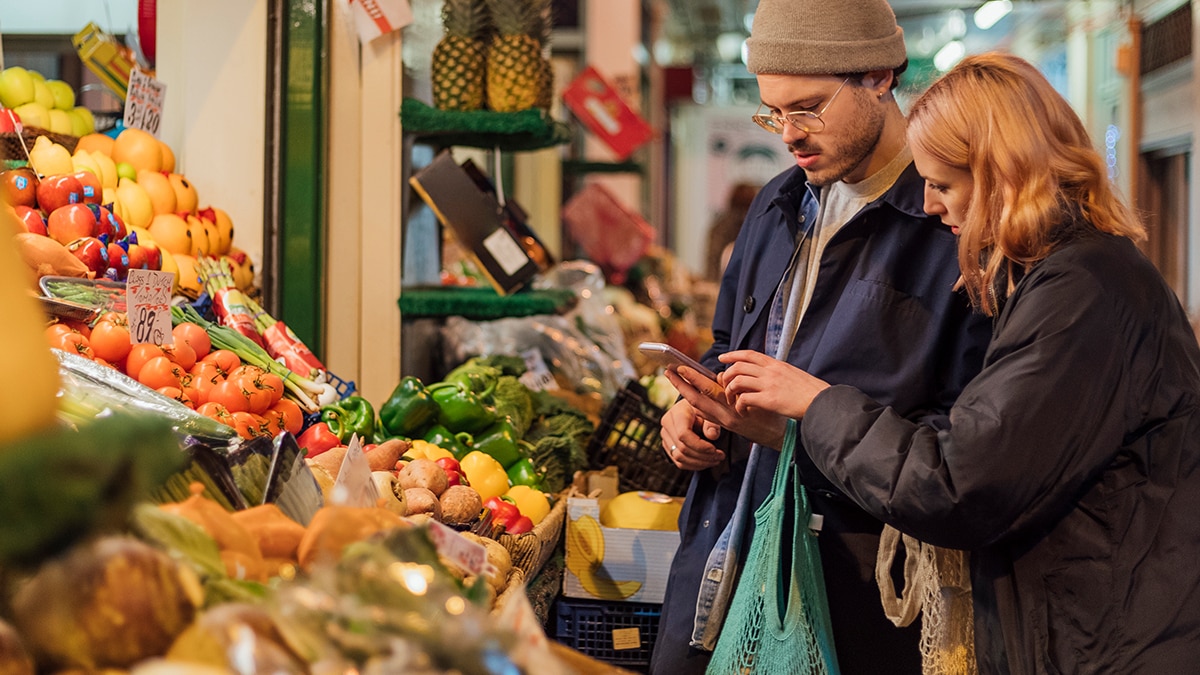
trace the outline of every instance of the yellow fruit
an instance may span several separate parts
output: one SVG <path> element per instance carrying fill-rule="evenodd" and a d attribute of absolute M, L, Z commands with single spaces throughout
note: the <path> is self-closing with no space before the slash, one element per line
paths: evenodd
<path fill-rule="evenodd" d="M 252 260 L 245 252 L 235 247 L 231 247 L 229 253 L 223 256 L 230 264 L 235 285 L 239 290 L 248 291 L 254 289 L 254 280 L 255 274 Z"/>
<path fill-rule="evenodd" d="M 219 208 L 211 207 L 215 218 L 214 222 L 217 232 L 217 238 L 216 255 L 225 255 L 231 252 L 234 230 L 232 222 L 227 212 Z"/>
<path fill-rule="evenodd" d="M 77 143 L 76 150 L 83 149 L 92 152 L 101 152 L 106 155 L 111 157 L 114 145 L 114 139 L 106 134 L 94 133 L 81 136 Z"/>
<path fill-rule="evenodd" d="M 172 173 L 175 171 L 176 163 L 176 159 L 173 150 L 164 142 L 160 141 L 161 163 L 161 169 L 163 172 Z"/>
<path fill-rule="evenodd" d="M 191 255 L 198 258 L 199 257 L 209 255 L 212 249 L 212 242 L 209 236 L 209 229 L 204 222 L 197 217 L 192 215 L 187 215 L 186 221 L 192 244 Z"/>
<path fill-rule="evenodd" d="M 66 111 L 55 108 L 48 111 L 48 129 L 54 133 L 64 135 L 73 135 L 74 127 L 70 117 Z"/>
<path fill-rule="evenodd" d="M 678 520 L 681 509 L 682 502 L 662 493 L 643 491 L 627 491 L 608 501 L 601 512 L 600 522 L 604 527 L 674 531 L 678 530 Z"/>
<path fill-rule="evenodd" d="M 0 387 L 0 407 L 9 417 L 0 427 L 0 444 L 5 444 L 43 432 L 55 423 L 59 382 L 58 363 L 47 345 L 43 332 L 46 318 L 30 293 L 26 266 L 17 253 L 15 246 L 6 243 L 0 246 L 0 305 L 6 309 L 4 334 L 5 348 L 0 351 L 0 370 L 20 386 Z M 0 230 L 7 231 L 20 227 L 13 212 L 5 208 L 0 210 L 0 217 L 6 225 Z"/>
<path fill-rule="evenodd" d="M 131 127 L 123 130 L 114 141 L 111 155 L 113 160 L 118 163 L 124 162 L 129 164 L 139 171 L 144 170 L 158 172 L 162 170 L 162 152 L 159 141 L 150 133 Z"/>
<path fill-rule="evenodd" d="M 161 258 L 160 271 L 171 273 L 175 275 L 172 291 L 173 294 L 179 294 L 179 268 L 174 255 L 168 251 L 159 246 L 159 251 Z M 139 233 L 139 242 L 141 242 L 141 236 Z"/>
<path fill-rule="evenodd" d="M 118 181 L 118 176 L 116 171 L 115 164 L 108 155 L 98 151 L 90 151 L 90 155 L 100 170 L 101 181 L 102 187 L 109 188 L 115 188 Z M 77 153 L 80 151 L 77 147 Z"/>
<path fill-rule="evenodd" d="M 155 215 L 152 201 L 149 195 L 142 186 L 135 181 L 128 178 L 120 178 L 116 190 L 116 199 L 121 203 L 124 214 L 123 218 L 128 226 L 134 226 L 147 229 Z"/>
<path fill-rule="evenodd" d="M 171 213 L 162 213 L 154 216 L 148 228 L 151 235 L 160 248 L 179 256 L 192 255 L 193 251 L 192 235 L 186 221 L 178 215 Z"/>
<path fill-rule="evenodd" d="M 65 146 L 52 141 L 46 136 L 38 136 L 30 152 L 30 161 L 35 171 L 42 176 L 69 174 L 73 173 L 75 169 L 70 153 Z"/>
<path fill-rule="evenodd" d="M 194 214 L 197 209 L 198 196 L 195 187 L 183 176 L 179 174 L 170 173 L 167 177 L 176 197 L 176 204 L 175 213 L 183 213 Z"/>
<path fill-rule="evenodd" d="M 179 293 L 191 298 L 198 298 L 203 291 L 196 267 L 196 258 L 192 256 L 176 254 L 173 259 L 178 270 L 176 275 Z"/>
<path fill-rule="evenodd" d="M 160 172 L 142 169 L 137 172 L 137 182 L 148 194 L 152 203 L 155 214 L 177 213 L 176 194 L 167 176 Z"/>

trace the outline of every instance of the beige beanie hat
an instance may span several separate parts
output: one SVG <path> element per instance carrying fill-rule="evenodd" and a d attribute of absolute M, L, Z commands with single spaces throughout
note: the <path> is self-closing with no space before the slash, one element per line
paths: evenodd
<path fill-rule="evenodd" d="M 755 74 L 828 75 L 894 69 L 904 64 L 907 58 L 902 29 L 897 24 L 894 12 L 886 0 L 760 0 L 753 21 L 751 35 L 746 42 L 748 71 Z"/>

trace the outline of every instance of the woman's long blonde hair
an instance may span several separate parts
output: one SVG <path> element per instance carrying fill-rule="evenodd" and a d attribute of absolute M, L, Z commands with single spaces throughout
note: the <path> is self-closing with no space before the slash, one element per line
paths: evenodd
<path fill-rule="evenodd" d="M 971 172 L 974 185 L 959 239 L 958 254 L 964 285 L 974 305 L 990 316 L 996 314 L 1000 301 L 1012 291 L 1012 267 L 1025 268 L 1045 258 L 1054 248 L 1053 229 L 1078 215 L 1097 230 L 1138 240 L 1145 237 L 1144 228 L 1116 193 L 1107 176 L 1106 167 L 1077 114 L 1034 66 L 1018 57 L 1000 52 L 969 56 L 931 86 L 912 105 L 908 121 L 908 142 L 942 163 Z M 995 288 L 1001 278 L 1009 280 L 1004 289 Z"/>

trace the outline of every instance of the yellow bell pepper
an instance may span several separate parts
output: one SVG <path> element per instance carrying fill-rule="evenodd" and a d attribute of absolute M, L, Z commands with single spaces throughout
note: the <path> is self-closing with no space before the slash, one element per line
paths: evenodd
<path fill-rule="evenodd" d="M 426 459 L 433 461 L 445 457 L 453 458 L 453 454 L 449 451 L 427 441 L 420 439 L 414 439 L 410 441 L 410 447 L 404 454 L 401 460 Z"/>
<path fill-rule="evenodd" d="M 508 478 L 503 466 L 494 458 L 480 451 L 476 450 L 469 453 L 460 460 L 460 467 L 466 476 L 470 486 L 476 490 L 485 503 L 490 497 L 498 497 L 505 494 L 509 488 Z"/>
<path fill-rule="evenodd" d="M 512 498 L 522 515 L 528 516 L 535 526 L 543 520 L 551 509 L 548 497 L 541 491 L 526 485 L 514 485 L 507 491 L 506 496 Z"/>

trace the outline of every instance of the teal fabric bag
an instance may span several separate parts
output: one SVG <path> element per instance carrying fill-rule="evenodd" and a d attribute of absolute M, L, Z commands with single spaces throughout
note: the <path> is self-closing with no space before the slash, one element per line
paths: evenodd
<path fill-rule="evenodd" d="M 707 671 L 711 675 L 781 675 L 839 675 L 816 532 L 808 528 L 812 515 L 806 492 L 798 480 L 793 460 L 798 422 L 789 420 L 771 492 L 754 514 L 755 528 L 747 557 L 723 627 Z"/>

